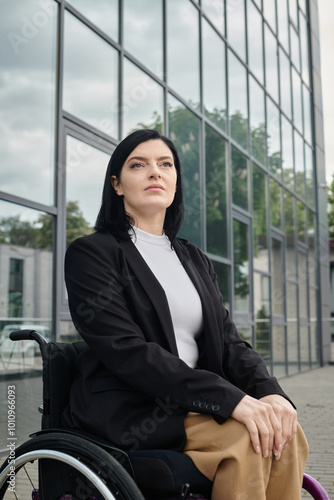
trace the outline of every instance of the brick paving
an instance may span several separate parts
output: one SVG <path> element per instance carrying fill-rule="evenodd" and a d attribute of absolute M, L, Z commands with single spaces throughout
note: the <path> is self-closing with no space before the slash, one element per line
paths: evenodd
<path fill-rule="evenodd" d="M 303 428 L 309 442 L 310 452 L 309 458 L 306 467 L 306 472 L 314 477 L 321 483 L 328 493 L 329 497 L 334 500 L 334 365 L 328 365 L 322 368 L 318 368 L 304 373 L 294 375 L 280 380 L 281 385 L 285 391 L 293 401 L 297 407 L 299 421 Z"/>
<path fill-rule="evenodd" d="M 303 373 L 280 379 L 280 384 L 297 406 L 299 420 L 309 441 L 310 453 L 306 468 L 306 472 L 318 479 L 327 491 L 330 497 L 334 500 L 334 365 L 329 365 L 322 368 L 317 368 Z M 0 380 L 0 394 L 2 402 L 6 401 L 7 388 L 9 384 L 15 384 L 17 393 L 17 418 L 16 425 L 18 444 L 28 438 L 28 434 L 39 428 L 40 424 L 40 416 L 37 411 L 37 407 L 41 400 L 41 377 L 33 377 L 7 381 Z M 0 404 L 0 456 L 5 456 L 1 451 L 6 449 L 7 430 L 6 413 L 7 408 L 5 404 Z M 302 498 L 311 498 L 306 493 Z"/>

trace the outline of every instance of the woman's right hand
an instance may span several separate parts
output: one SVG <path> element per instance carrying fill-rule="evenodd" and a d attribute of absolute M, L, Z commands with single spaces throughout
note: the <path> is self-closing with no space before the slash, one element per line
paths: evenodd
<path fill-rule="evenodd" d="M 253 447 L 256 453 L 261 453 L 265 457 L 271 456 L 274 449 L 275 457 L 279 460 L 283 448 L 282 427 L 271 405 L 256 399 L 250 396 L 246 395 L 238 404 L 232 412 L 231 417 L 245 425 L 249 433 Z"/>

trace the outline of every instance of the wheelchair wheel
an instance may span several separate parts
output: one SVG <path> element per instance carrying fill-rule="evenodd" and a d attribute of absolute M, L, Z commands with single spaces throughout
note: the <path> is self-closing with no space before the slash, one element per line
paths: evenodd
<path fill-rule="evenodd" d="M 145 500 L 132 479 L 120 464 L 107 452 L 98 446 L 76 435 L 61 433 L 49 433 L 44 435 L 37 436 L 24 443 L 15 450 L 15 457 L 11 454 L 0 469 L 0 499 L 11 500 L 16 499 L 29 500 L 132 500 Z"/>

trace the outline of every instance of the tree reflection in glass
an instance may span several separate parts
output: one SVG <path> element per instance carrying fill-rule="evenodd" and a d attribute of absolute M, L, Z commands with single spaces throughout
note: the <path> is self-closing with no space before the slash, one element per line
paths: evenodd
<path fill-rule="evenodd" d="M 208 252 L 224 257 L 228 257 L 228 250 L 229 246 L 227 226 L 227 196 L 226 173 L 226 141 L 216 132 L 211 127 L 206 126 L 205 144 L 206 144 L 205 158 L 206 162 L 206 220 L 207 242 L 207 248 Z"/>
<path fill-rule="evenodd" d="M 232 186 L 232 201 L 234 204 L 247 211 L 248 209 L 248 161 L 246 157 L 236 148 L 232 145 L 231 152 L 231 164 Z"/>
<path fill-rule="evenodd" d="M 273 102 L 270 98 L 267 98 L 267 127 L 266 131 L 267 135 L 267 152 L 269 168 L 272 173 L 280 179 L 282 174 L 281 159 L 281 153 L 280 130 L 280 113 L 278 108 Z"/>
<path fill-rule="evenodd" d="M 225 44 L 223 41 L 207 22 L 203 19 L 202 29 L 203 51 L 203 99 L 205 112 L 206 116 L 210 119 L 224 131 L 226 127 L 226 82 L 225 59 Z"/>
<path fill-rule="evenodd" d="M 248 243 L 249 237 L 247 225 L 235 219 L 233 221 L 233 231 L 234 267 L 234 311 L 239 312 L 248 312 L 250 308 L 249 299 L 249 252 Z"/>
<path fill-rule="evenodd" d="M 260 168 L 253 164 L 253 244 L 254 268 L 266 272 L 269 270 L 268 252 L 267 231 L 267 176 Z"/>
<path fill-rule="evenodd" d="M 249 77 L 250 95 L 250 123 L 252 147 L 252 155 L 265 166 L 266 161 L 266 144 L 265 121 L 265 112 L 264 91 L 252 77 Z"/>
<path fill-rule="evenodd" d="M 248 146 L 248 115 L 247 92 L 247 88 L 246 69 L 230 50 L 228 53 L 229 75 L 228 82 L 229 80 L 229 110 L 230 132 L 233 139 L 246 150 Z"/>
<path fill-rule="evenodd" d="M 169 117 L 169 135 L 177 147 L 182 166 L 183 180 L 183 187 L 185 206 L 185 218 L 180 235 L 188 239 L 196 245 L 201 246 L 202 221 L 201 217 L 203 204 L 203 199 L 200 188 L 200 157 L 199 148 L 200 140 L 199 136 L 200 130 L 200 123 L 199 119 L 176 99 L 169 95 L 168 105 Z"/>

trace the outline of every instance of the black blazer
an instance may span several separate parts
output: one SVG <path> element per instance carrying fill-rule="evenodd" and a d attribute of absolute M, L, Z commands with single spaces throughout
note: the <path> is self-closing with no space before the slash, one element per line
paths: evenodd
<path fill-rule="evenodd" d="M 82 429 L 100 436 L 125 449 L 139 449 L 160 448 L 182 450 L 185 442 L 184 419 L 187 412 L 193 411 L 212 415 L 219 424 L 224 423 L 245 394 L 258 398 L 275 393 L 285 396 L 276 379 L 270 376 L 263 360 L 239 335 L 224 306 L 211 262 L 197 247 L 183 240 L 176 240 L 174 248 L 198 292 L 202 302 L 204 329 L 198 340 L 200 356 L 197 369 L 192 369 L 179 358 L 168 303 L 163 289 L 132 242 L 117 241 L 111 234 L 95 233 L 72 242 L 67 252 L 65 262 L 65 273 L 70 309 L 74 324 L 90 349 L 77 358 L 77 374 L 70 392 L 70 403 L 63 415 L 63 422 L 66 427 Z"/>

